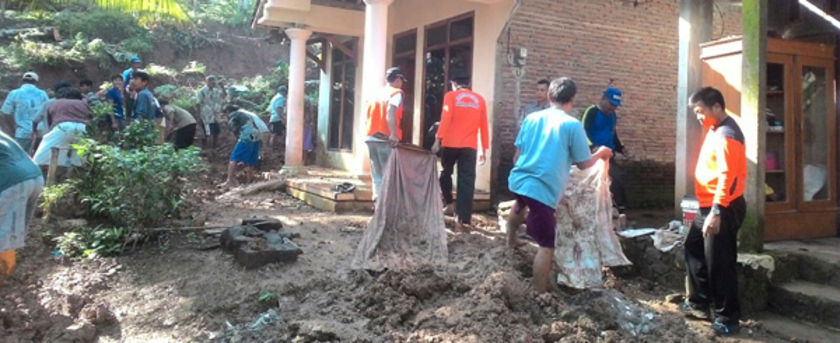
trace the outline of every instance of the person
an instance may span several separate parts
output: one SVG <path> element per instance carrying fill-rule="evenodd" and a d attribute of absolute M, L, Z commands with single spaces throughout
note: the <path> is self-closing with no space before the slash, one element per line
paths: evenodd
<path fill-rule="evenodd" d="M 367 111 L 366 133 L 367 137 L 365 142 L 368 147 L 369 152 L 371 175 L 373 186 L 373 196 L 374 200 L 378 198 L 378 193 L 381 188 L 382 176 L 392 149 L 392 146 L 398 144 L 402 137 L 402 133 L 399 124 L 402 118 L 403 108 L 403 92 L 401 88 L 406 81 L 404 74 L 398 67 L 391 67 L 386 72 L 386 79 L 387 83 L 383 89 L 379 91 L 375 98 L 370 100 Z"/>
<path fill-rule="evenodd" d="M 131 81 L 131 86 L 137 93 L 134 106 L 133 115 L 130 120 L 142 120 L 159 121 L 163 114 L 159 112 L 159 103 L 148 88 L 150 77 L 148 73 L 141 71 L 137 71 L 133 73 Z"/>
<path fill-rule="evenodd" d="M 695 169 L 695 193 L 701 210 L 692 223 L 684 242 L 687 273 L 688 297 L 680 308 L 687 316 L 703 319 L 713 319 L 712 326 L 715 333 L 722 335 L 734 334 L 739 330 L 740 308 L 738 296 L 738 282 L 736 269 L 737 249 L 737 233 L 746 215 L 746 204 L 743 194 L 746 188 L 747 166 L 744 136 L 735 120 L 727 115 L 723 95 L 716 88 L 704 87 L 689 98 L 689 103 L 706 132 Z M 715 316 L 709 314 L 710 309 Z"/>
<path fill-rule="evenodd" d="M 530 114 L 539 111 L 546 109 L 550 107 L 550 103 L 548 99 L 548 90 L 550 82 L 546 79 L 540 79 L 536 85 L 536 90 L 534 94 L 535 100 L 528 104 L 526 104 L 520 116 L 519 115 L 517 126 L 521 126 L 521 124 L 525 117 Z"/>
<path fill-rule="evenodd" d="M 509 218 L 509 227 L 507 231 L 508 244 L 512 247 L 520 246 L 515 228 L 525 221 L 528 235 L 540 246 L 533 262 L 534 287 L 538 292 L 549 291 L 549 282 L 554 253 L 556 221 L 555 210 L 565 188 L 572 163 L 581 169 L 589 168 L 599 159 L 609 159 L 612 153 L 609 148 L 600 147 L 591 155 L 583 128 L 580 122 L 567 113 L 571 110 L 576 92 L 576 85 L 570 78 L 562 77 L 551 82 L 549 89 L 551 108 L 533 113 L 526 118 L 515 141 L 514 166 L 509 175 L 508 182 L 510 191 L 515 195 L 516 201 Z M 523 211 L 527 206 L 528 214 L 525 219 Z"/>
<path fill-rule="evenodd" d="M 172 137 L 173 144 L 176 150 L 184 149 L 193 145 L 196 129 L 196 120 L 189 112 L 182 108 L 170 103 L 165 100 L 160 100 L 160 106 L 168 125 L 168 131 L 167 135 Z"/>
<path fill-rule="evenodd" d="M 54 101 L 58 98 L 65 98 L 65 92 L 73 87 L 69 82 L 61 80 L 53 86 L 53 96 L 48 99 L 41 107 L 36 116 L 33 120 L 32 127 L 34 143 L 33 142 L 32 154 L 38 148 L 44 136 L 47 132 L 49 125 L 47 121 L 47 111 Z"/>
<path fill-rule="evenodd" d="M 480 164 L 485 164 L 485 152 L 489 144 L 489 135 L 486 105 L 484 98 L 470 89 L 468 77 L 462 76 L 453 79 L 451 85 L 453 90 L 445 94 L 442 108 L 440 125 L 438 129 L 435 142 L 432 147 L 432 152 L 436 154 L 440 151 L 442 168 L 439 180 L 445 208 L 451 209 L 454 204 L 452 194 L 452 175 L 456 162 L 458 166 L 456 218 L 456 230 L 462 231 L 471 225 L 471 221 L 476 170 L 476 154 Z M 481 150 L 477 147 L 479 134 L 481 141 Z"/>
<path fill-rule="evenodd" d="M 618 153 L 625 154 L 626 150 L 620 140 L 616 131 L 617 116 L 616 109 L 621 106 L 622 94 L 620 90 L 610 87 L 605 90 L 599 103 L 588 107 L 583 113 L 582 120 L 591 148 L 605 146 Z M 610 191 L 613 195 L 614 204 L 619 214 L 619 229 L 626 229 L 628 225 L 626 213 L 626 207 L 627 203 L 622 174 L 620 167 L 613 157 L 610 162 L 609 175 L 611 180 Z"/>
<path fill-rule="evenodd" d="M 125 117 L 129 119 L 133 118 L 132 113 L 135 107 L 134 103 L 137 93 L 131 86 L 131 82 L 134 72 L 139 71 L 143 66 L 141 59 L 137 56 L 133 56 L 130 60 L 130 66 L 121 73 L 124 87 L 124 92 L 123 96 L 124 100 Z"/>
<path fill-rule="evenodd" d="M 0 276 L 9 276 L 15 268 L 16 262 L 16 249 L 24 248 L 27 229 L 37 204 L 44 182 L 43 174 L 20 145 L 11 137 L 0 131 L 0 175 L 4 175 L 0 180 Z"/>
<path fill-rule="evenodd" d="M 47 110 L 47 120 L 50 124 L 50 131 L 45 135 L 42 143 L 38 148 L 33 158 L 36 164 L 45 168 L 50 165 L 51 149 L 55 147 L 61 149 L 58 159 L 58 166 L 63 167 L 77 166 L 81 165 L 81 160 L 72 147 L 86 132 L 86 126 L 90 118 L 91 112 L 89 105 L 83 100 L 83 96 L 79 89 L 71 88 L 62 93 L 63 97 L 54 101 Z"/>
<path fill-rule="evenodd" d="M 271 100 L 269 106 L 268 111 L 270 115 L 271 137 L 269 141 L 269 144 L 273 149 L 276 139 L 280 139 L 282 143 L 285 136 L 286 99 L 286 86 L 279 86 L 277 92 Z"/>
<path fill-rule="evenodd" d="M 246 167 L 246 182 L 250 182 L 256 167 L 259 161 L 260 147 L 260 133 L 253 121 L 247 115 L 236 115 L 231 118 L 228 123 L 230 128 L 238 137 L 237 143 L 231 154 L 229 163 L 227 180 L 221 186 L 232 186 L 236 184 L 235 173 L 239 167 Z"/>
<path fill-rule="evenodd" d="M 93 90 L 93 82 L 88 79 L 82 79 L 79 83 L 79 89 L 88 105 L 93 106 L 99 103 L 99 99 Z"/>
<path fill-rule="evenodd" d="M 18 88 L 10 92 L 0 108 L 0 112 L 14 118 L 14 135 L 15 139 L 23 149 L 29 153 L 33 150 L 34 142 L 33 133 L 37 133 L 37 130 L 33 131 L 33 121 L 44 104 L 49 98 L 46 92 L 38 88 L 39 76 L 34 72 L 29 71 L 23 74 L 21 81 L 22 85 Z M 37 128 L 40 130 L 46 130 L 46 125 L 41 123 Z"/>
<path fill-rule="evenodd" d="M 108 89 L 105 95 L 105 99 L 113 105 L 113 114 L 106 117 L 106 121 L 113 130 L 114 131 L 119 131 L 125 128 L 125 119 L 123 107 L 123 97 L 122 93 L 123 85 L 123 78 L 119 75 L 114 75 L 111 77 L 112 87 Z"/>
<path fill-rule="evenodd" d="M 197 105 L 200 116 L 199 120 L 204 130 L 205 138 L 210 137 L 210 148 L 216 149 L 217 137 L 220 132 L 220 128 L 218 122 L 224 99 L 228 96 L 224 87 L 224 83 L 220 83 L 218 88 L 216 76 L 208 76 L 205 80 L 205 85 L 197 93 Z"/>

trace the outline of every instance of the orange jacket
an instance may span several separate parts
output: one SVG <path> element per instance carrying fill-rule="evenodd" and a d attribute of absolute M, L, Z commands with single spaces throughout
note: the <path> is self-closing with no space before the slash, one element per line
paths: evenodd
<path fill-rule="evenodd" d="M 716 204 L 724 207 L 729 206 L 730 202 L 743 195 L 746 187 L 747 166 L 743 132 L 732 117 L 727 117 L 716 126 L 711 127 L 706 134 L 700 153 L 695 171 L 695 193 L 701 207 L 711 207 Z"/>
<path fill-rule="evenodd" d="M 391 98 L 397 94 L 402 94 L 403 90 L 389 86 L 386 86 L 373 101 L 369 103 L 367 113 L 367 136 L 372 136 L 377 133 L 381 133 L 387 136 L 391 134 L 387 121 L 387 115 L 388 103 Z M 403 113 L 403 106 L 402 102 L 396 112 L 396 119 L 397 137 L 402 140 L 402 132 L 400 126 Z"/>
<path fill-rule="evenodd" d="M 453 148 L 470 148 L 477 149 L 477 136 L 480 132 L 482 149 L 489 149 L 489 135 L 485 100 L 478 94 L 466 88 L 462 88 L 458 90 L 446 93 L 444 97 L 440 125 L 436 136 L 441 139 L 441 146 Z"/>

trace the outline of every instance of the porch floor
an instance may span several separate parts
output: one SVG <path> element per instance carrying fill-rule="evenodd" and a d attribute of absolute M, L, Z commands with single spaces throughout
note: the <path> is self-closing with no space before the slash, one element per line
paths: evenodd
<path fill-rule="evenodd" d="M 287 179 L 286 184 L 287 193 L 303 201 L 312 206 L 322 210 L 334 212 L 373 212 L 372 189 L 372 183 L 370 175 L 360 175 L 345 171 L 320 167 L 308 166 L 302 171 L 296 175 Z M 490 210 L 490 192 L 476 190 L 474 200 L 474 212 Z M 351 193 L 344 193 L 337 191 L 335 187 L 343 183 L 349 183 L 355 185 L 355 191 Z"/>

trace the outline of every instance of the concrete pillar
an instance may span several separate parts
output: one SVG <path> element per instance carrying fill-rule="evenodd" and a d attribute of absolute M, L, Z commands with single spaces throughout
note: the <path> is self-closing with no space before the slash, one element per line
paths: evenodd
<path fill-rule="evenodd" d="M 288 99 L 287 97 L 288 109 L 286 127 L 285 168 L 299 168 L 303 166 L 303 140 L 305 96 L 306 50 L 306 41 L 311 36 L 312 31 L 300 28 L 287 28 L 284 33 L 291 39 L 288 85 Z"/>
<path fill-rule="evenodd" d="M 680 0 L 680 16 L 678 26 L 679 33 L 678 54 L 678 69 L 676 134 L 675 169 L 675 205 L 677 213 L 680 214 L 680 201 L 684 195 L 694 195 L 694 172 L 702 140 L 702 128 L 696 119 L 695 115 L 688 105 L 688 97 L 701 87 L 701 70 L 700 49 L 699 44 L 706 42 L 711 39 L 713 0 Z"/>
<path fill-rule="evenodd" d="M 766 67 L 767 45 L 766 29 L 768 0 L 742 0 L 743 47 L 741 97 L 741 116 L 740 125 L 745 137 L 748 171 L 745 197 L 747 204 L 747 216 L 739 232 L 739 251 L 760 252 L 763 248 L 764 232 L 765 194 L 764 190 L 765 180 L 766 121 L 764 115 L 766 100 Z"/>
<path fill-rule="evenodd" d="M 369 161 L 367 148 L 365 144 L 366 124 L 366 111 L 368 102 L 375 97 L 377 91 L 383 87 L 385 82 L 385 70 L 390 66 L 386 60 L 388 36 L 388 13 L 389 7 L 393 0 L 365 0 L 365 21 L 363 41 L 362 62 L 362 84 L 361 101 L 355 115 L 354 150 L 354 157 L 362 163 L 355 164 L 353 172 L 364 173 L 369 171 Z"/>

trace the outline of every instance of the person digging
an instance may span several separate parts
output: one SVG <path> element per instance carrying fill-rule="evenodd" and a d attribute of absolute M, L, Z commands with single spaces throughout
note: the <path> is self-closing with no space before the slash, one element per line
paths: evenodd
<path fill-rule="evenodd" d="M 517 229 L 522 223 L 526 223 L 527 233 L 540 246 L 533 262 L 534 287 L 539 292 L 546 292 L 551 288 L 549 283 L 554 254 L 556 222 L 555 209 L 562 196 L 572 163 L 582 170 L 592 166 L 600 159 L 608 160 L 612 155 L 612 151 L 605 147 L 599 147 L 591 156 L 588 142 L 582 124 L 567 112 L 571 110 L 576 90 L 575 83 L 569 78 L 565 77 L 553 80 L 549 87 L 550 108 L 533 113 L 526 118 L 515 141 L 514 167 L 511 171 L 508 180 L 509 188 L 516 198 L 516 202 L 510 213 L 506 230 L 508 243 L 513 248 L 521 246 L 517 236 Z"/>
<path fill-rule="evenodd" d="M 227 180 L 219 187 L 234 186 L 237 184 L 235 176 L 239 169 L 245 168 L 246 174 L 246 183 L 250 183 L 259 161 L 261 136 L 260 132 L 248 116 L 233 116 L 228 123 L 230 128 L 238 137 L 237 143 L 231 154 L 228 169 L 228 173 Z M 227 107 L 235 112 L 239 108 Z"/>

